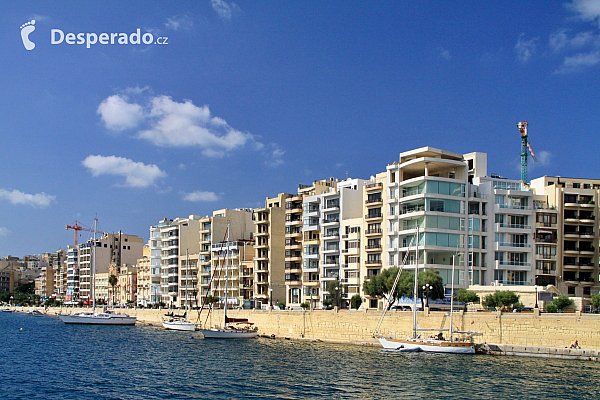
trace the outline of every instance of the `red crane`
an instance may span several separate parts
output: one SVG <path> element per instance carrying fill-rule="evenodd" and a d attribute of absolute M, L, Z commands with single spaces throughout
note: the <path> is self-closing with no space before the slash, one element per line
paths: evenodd
<path fill-rule="evenodd" d="M 71 229 L 75 230 L 74 231 L 74 245 L 77 246 L 78 242 L 78 231 L 84 231 L 100 233 L 105 233 L 100 231 L 96 231 L 93 229 L 85 228 L 79 225 L 77 220 L 74 225 L 66 225 L 65 228 L 66 230 Z"/>

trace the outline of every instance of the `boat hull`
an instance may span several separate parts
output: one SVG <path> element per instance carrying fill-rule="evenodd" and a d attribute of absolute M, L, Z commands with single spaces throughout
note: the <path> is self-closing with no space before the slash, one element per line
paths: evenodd
<path fill-rule="evenodd" d="M 180 321 L 174 320 L 176 321 L 164 321 L 163 320 L 162 325 L 165 329 L 183 331 L 195 331 L 197 328 L 195 324 L 191 322 L 185 321 Z"/>
<path fill-rule="evenodd" d="M 59 314 L 58 316 L 63 323 L 68 324 L 102 325 L 135 325 L 136 321 L 136 316 L 131 316 L 118 314 L 96 313 L 77 313 L 73 314 Z"/>
<path fill-rule="evenodd" d="M 378 339 L 383 348 L 387 350 L 408 351 L 418 351 L 442 353 L 463 354 L 475 354 L 475 347 L 473 343 L 469 342 L 463 342 L 443 340 L 427 339 L 397 339 L 381 337 Z"/>
<path fill-rule="evenodd" d="M 258 331 L 254 330 L 240 329 L 215 329 L 200 329 L 200 331 L 204 336 L 205 338 L 224 339 L 247 339 L 254 338 L 258 336 Z"/>

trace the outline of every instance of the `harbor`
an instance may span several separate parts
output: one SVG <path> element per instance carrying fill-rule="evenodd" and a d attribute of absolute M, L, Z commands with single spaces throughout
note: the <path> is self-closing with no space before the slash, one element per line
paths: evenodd
<path fill-rule="evenodd" d="M 455 326 L 462 330 L 471 329 L 482 333 L 476 339 L 476 351 L 480 354 L 539 357 L 591 361 L 600 361 L 600 339 L 596 333 L 600 324 L 600 314 L 566 313 L 562 314 L 540 313 L 465 312 L 461 311 L 454 314 Z M 380 344 L 372 335 L 380 313 L 370 310 L 322 310 L 304 311 L 282 310 L 229 310 L 228 314 L 235 318 L 245 318 L 257 325 L 259 335 L 266 338 L 297 340 L 363 346 L 379 348 Z M 395 311 L 389 314 L 382 326 L 381 331 L 400 337 L 407 337 L 411 334 L 412 312 Z M 154 309 L 127 309 L 119 312 L 137 316 L 137 326 L 162 326 L 162 319 L 168 310 Z M 447 312 L 420 312 L 420 326 L 425 329 L 440 328 L 448 319 Z M 209 318 L 204 310 L 199 319 L 197 310 L 188 311 L 188 321 L 209 326 L 222 317 L 222 310 L 216 309 Z M 86 308 L 63 308 L 44 309 L 45 314 L 52 316 L 62 313 L 84 312 Z M 12 307 L 13 310 L 25 313 L 32 308 L 26 307 Z M 574 349 L 570 346 L 576 339 L 579 348 Z"/>
<path fill-rule="evenodd" d="M 398 353 L 367 346 L 352 346 L 308 340 L 277 340 L 261 337 L 252 340 L 236 341 L 202 340 L 199 333 L 169 331 L 142 323 L 132 326 L 96 326 L 66 325 L 53 317 L 32 318 L 24 313 L 0 313 L 0 332 L 8 349 L 4 359 L 8 369 L 3 380 L 4 393 L 9 394 L 11 399 L 42 399 L 51 398 L 74 399 L 189 399 L 193 398 L 214 399 L 234 398 L 239 399 L 273 398 L 282 399 L 355 399 L 406 398 L 429 399 L 456 398 L 483 399 L 495 398 L 562 399 L 598 399 L 600 391 L 596 383 L 600 377 L 600 364 L 572 360 L 417 353 Z"/>

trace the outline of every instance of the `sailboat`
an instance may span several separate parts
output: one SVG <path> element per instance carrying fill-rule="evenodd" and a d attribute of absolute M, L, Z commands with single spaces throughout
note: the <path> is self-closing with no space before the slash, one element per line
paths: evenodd
<path fill-rule="evenodd" d="M 462 332 L 454 330 L 452 321 L 453 317 L 453 308 L 454 286 L 455 256 L 453 256 L 452 273 L 450 319 L 449 339 L 444 338 L 442 332 L 435 336 L 427 338 L 423 338 L 418 334 L 417 309 L 419 253 L 418 247 L 419 230 L 417 225 L 416 244 L 416 261 L 414 287 L 413 293 L 414 297 L 413 310 L 413 336 L 405 339 L 399 339 L 388 336 L 379 336 L 378 340 L 384 349 L 388 350 L 405 351 L 418 351 L 442 353 L 465 354 L 475 354 L 475 348 L 473 340 L 474 332 Z M 393 294 L 395 290 L 404 266 L 408 257 L 408 252 L 398 273 L 391 292 Z M 389 306 L 390 306 L 394 295 L 390 295 L 379 322 L 376 330 L 378 329 Z M 466 335 L 461 338 L 453 336 L 456 333 Z"/>
<path fill-rule="evenodd" d="M 222 250 L 224 245 L 226 254 L 225 261 L 225 283 L 224 310 L 223 325 L 212 328 L 199 329 L 205 338 L 228 339 L 248 339 L 258 336 L 258 330 L 256 327 L 252 328 L 248 327 L 253 324 L 248 322 L 248 319 L 242 318 L 233 318 L 227 317 L 228 301 L 229 256 L 229 237 L 230 225 L 228 222 L 226 240 L 222 246 Z"/>
<path fill-rule="evenodd" d="M 187 320 L 187 311 L 185 311 L 183 315 L 175 315 L 173 311 L 171 313 L 164 315 L 168 318 L 162 320 L 162 324 L 163 328 L 171 330 L 186 331 L 195 331 L 197 328 L 196 324 Z M 187 249 L 186 251 L 186 267 L 189 272 L 189 254 Z M 187 275 L 186 278 L 185 291 L 185 295 L 187 298 Z"/>
<path fill-rule="evenodd" d="M 66 324 L 104 325 L 135 325 L 136 321 L 136 316 L 131 316 L 124 314 L 118 314 L 113 310 L 107 310 L 104 312 L 95 312 L 96 305 L 95 296 L 95 276 L 96 250 L 97 217 L 94 220 L 94 233 L 93 242 L 91 247 L 92 251 L 91 288 L 92 306 L 92 312 L 79 312 L 71 314 L 58 314 L 59 319 Z"/>

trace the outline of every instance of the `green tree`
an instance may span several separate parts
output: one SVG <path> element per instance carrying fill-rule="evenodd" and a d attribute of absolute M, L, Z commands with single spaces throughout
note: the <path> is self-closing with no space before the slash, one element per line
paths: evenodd
<path fill-rule="evenodd" d="M 590 302 L 593 307 L 597 309 L 599 309 L 600 307 L 600 294 L 597 294 L 592 297 Z"/>
<path fill-rule="evenodd" d="M 118 279 L 115 275 L 111 274 L 108 279 L 108 283 L 111 285 L 112 289 L 112 293 L 113 301 L 112 300 L 113 306 L 115 303 L 115 287 L 118 281 Z"/>
<path fill-rule="evenodd" d="M 358 294 L 353 295 L 350 300 L 351 308 L 355 309 L 359 309 L 362 303 L 362 299 L 360 295 Z"/>
<path fill-rule="evenodd" d="M 304 302 L 300 304 L 300 308 L 301 307 L 305 310 L 309 308 L 310 307 L 308 303 L 306 302 Z"/>
<path fill-rule="evenodd" d="M 515 293 L 511 291 L 497 291 L 494 293 L 486 296 L 482 304 L 486 307 L 491 307 L 502 310 L 514 308 L 514 305 L 519 302 L 519 296 Z"/>
<path fill-rule="evenodd" d="M 563 310 L 568 307 L 574 304 L 573 300 L 568 297 L 568 296 L 563 294 L 553 299 L 552 303 L 556 306 L 557 310 Z"/>
<path fill-rule="evenodd" d="M 480 300 L 479 296 L 475 292 L 467 290 L 468 289 L 460 288 L 455 295 L 454 299 L 457 301 L 465 303 L 478 303 L 481 301 Z"/>
<path fill-rule="evenodd" d="M 419 286 L 418 290 L 418 294 L 422 301 L 422 304 L 428 304 L 428 299 L 434 300 L 444 298 L 445 291 L 443 284 L 443 280 L 438 271 L 435 271 L 432 267 L 424 271 L 420 272 L 418 276 L 418 282 Z M 426 302 L 423 302 L 425 297 Z"/>
<path fill-rule="evenodd" d="M 336 280 L 327 283 L 326 287 L 326 291 L 330 293 L 328 297 L 331 301 L 333 306 L 337 306 L 338 308 L 342 308 L 342 304 L 344 293 L 344 288 L 338 280 Z"/>

